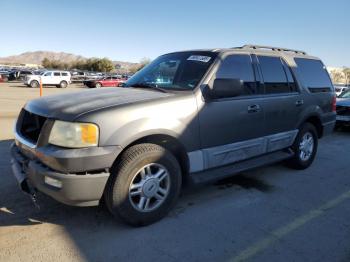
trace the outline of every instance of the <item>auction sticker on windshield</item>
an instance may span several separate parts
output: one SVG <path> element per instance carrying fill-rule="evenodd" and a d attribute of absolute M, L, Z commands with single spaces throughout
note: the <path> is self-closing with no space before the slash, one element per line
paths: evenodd
<path fill-rule="evenodd" d="M 205 62 L 205 63 L 210 61 L 211 57 L 207 56 L 193 55 L 192 55 L 186 60 L 195 61 Z"/>

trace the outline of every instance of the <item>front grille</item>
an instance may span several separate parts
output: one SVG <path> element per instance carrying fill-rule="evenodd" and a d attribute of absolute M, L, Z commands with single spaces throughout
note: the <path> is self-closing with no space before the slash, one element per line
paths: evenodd
<path fill-rule="evenodd" d="M 34 143 L 36 143 L 39 137 L 42 128 L 47 118 L 39 115 L 34 114 L 23 109 L 21 119 L 18 127 L 17 127 L 21 135 L 25 138 L 29 140 Z"/>
<path fill-rule="evenodd" d="M 337 115 L 345 115 L 350 116 L 350 107 L 342 106 L 336 106 L 336 111 Z"/>

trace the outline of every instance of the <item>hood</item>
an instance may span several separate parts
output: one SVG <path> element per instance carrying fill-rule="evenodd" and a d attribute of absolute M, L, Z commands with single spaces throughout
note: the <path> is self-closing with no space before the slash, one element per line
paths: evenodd
<path fill-rule="evenodd" d="M 129 103 L 133 103 L 156 99 L 174 95 L 169 93 L 163 93 L 149 90 L 129 88 L 107 88 L 105 89 L 84 90 L 84 91 L 68 93 L 60 95 L 54 95 L 32 100 L 25 105 L 26 110 L 45 117 L 70 121 L 74 120 L 78 116 L 84 113 L 104 108 L 124 105 Z"/>
<path fill-rule="evenodd" d="M 350 98 L 337 98 L 336 103 L 337 106 L 346 106 L 350 107 Z"/>

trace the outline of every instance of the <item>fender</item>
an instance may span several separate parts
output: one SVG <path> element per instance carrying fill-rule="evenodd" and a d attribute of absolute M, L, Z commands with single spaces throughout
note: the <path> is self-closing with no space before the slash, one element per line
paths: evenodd
<path fill-rule="evenodd" d="M 187 152 L 188 152 L 199 146 L 199 141 L 197 144 L 194 138 L 199 136 L 190 128 L 183 123 L 176 119 L 164 118 L 163 119 L 157 118 L 143 118 L 128 123 L 122 126 L 117 130 L 106 140 L 105 144 L 110 145 L 116 145 L 120 146 L 124 148 L 126 147 L 135 141 L 144 137 L 152 135 L 167 135 L 172 137 L 179 141 L 183 145 Z"/>
<path fill-rule="evenodd" d="M 297 124 L 296 128 L 299 128 L 308 118 L 313 117 L 317 117 L 321 122 L 322 109 L 317 105 L 313 105 L 308 107 L 303 110 L 300 116 L 300 119 Z"/>

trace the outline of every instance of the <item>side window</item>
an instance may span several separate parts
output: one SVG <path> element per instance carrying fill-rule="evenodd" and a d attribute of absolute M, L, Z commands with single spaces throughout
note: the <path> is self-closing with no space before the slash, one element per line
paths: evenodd
<path fill-rule="evenodd" d="M 297 65 L 298 71 L 301 77 L 303 83 L 308 89 L 327 88 L 332 89 L 332 84 L 329 76 L 323 63 L 319 60 L 300 58 L 295 58 L 295 61 Z"/>
<path fill-rule="evenodd" d="M 60 72 L 54 72 L 54 76 L 60 76 L 61 75 Z"/>
<path fill-rule="evenodd" d="M 60 73 L 63 75 L 61 76 L 67 76 L 69 75 L 65 72 Z"/>
<path fill-rule="evenodd" d="M 257 93 L 256 83 L 252 64 L 250 55 L 230 55 L 225 58 L 222 62 L 216 74 L 216 78 L 227 78 L 240 79 L 243 83 L 244 90 L 243 91 L 243 95 L 251 95 Z"/>
<path fill-rule="evenodd" d="M 42 76 L 52 76 L 52 72 L 47 72 Z"/>
<path fill-rule="evenodd" d="M 280 93 L 284 93 L 291 92 L 288 82 L 286 73 L 280 58 L 278 57 L 258 56 L 258 58 L 263 77 L 264 82 L 265 86 L 265 93 L 267 94 Z"/>
<path fill-rule="evenodd" d="M 282 62 L 284 66 L 285 72 L 287 76 L 287 81 L 288 79 L 289 86 L 292 92 L 296 92 L 297 90 L 297 86 L 294 79 L 290 68 L 284 60 L 282 58 Z"/>

